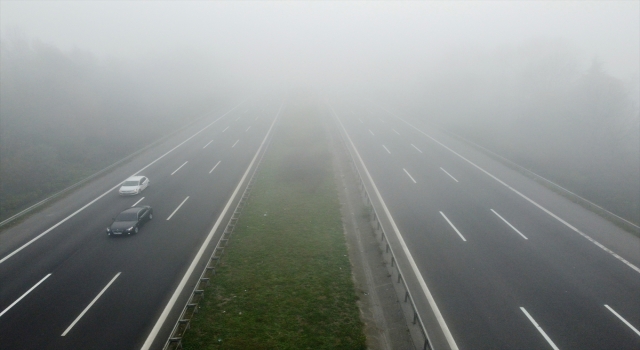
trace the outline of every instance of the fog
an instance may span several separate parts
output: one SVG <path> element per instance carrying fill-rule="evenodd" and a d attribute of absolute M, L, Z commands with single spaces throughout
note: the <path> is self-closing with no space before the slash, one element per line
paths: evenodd
<path fill-rule="evenodd" d="M 307 86 L 343 98 L 373 98 L 396 112 L 420 118 L 460 134 L 539 173 L 631 220 L 640 222 L 640 115 L 638 111 L 640 68 L 640 2 L 532 2 L 150 2 L 28 2 L 0 1 L 1 86 L 0 123 L 0 188 L 2 216 L 105 166 L 177 127 L 208 112 L 218 110 L 255 93 L 283 91 L 289 87 Z M 122 125 L 148 128 L 148 132 L 136 137 Z"/>

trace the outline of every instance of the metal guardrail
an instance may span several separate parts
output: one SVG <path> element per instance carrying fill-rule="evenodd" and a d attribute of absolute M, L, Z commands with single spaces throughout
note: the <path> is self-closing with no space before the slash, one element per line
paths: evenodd
<path fill-rule="evenodd" d="M 209 285 L 210 281 L 215 275 L 216 268 L 222 256 L 230 238 L 240 217 L 241 213 L 249 198 L 251 190 L 255 182 L 257 171 L 268 148 L 267 146 L 262 154 L 258 163 L 255 167 L 252 174 L 236 207 L 210 257 L 207 264 L 194 288 L 173 329 L 162 350 L 182 350 L 182 340 L 186 332 L 190 327 L 191 318 L 198 312 L 198 304 L 204 297 L 204 289 Z"/>
<path fill-rule="evenodd" d="M 406 315 L 406 310 L 404 310 L 408 322 L 409 316 L 411 319 L 411 323 L 420 329 L 419 330 L 423 337 L 423 342 L 415 346 L 424 350 L 432 350 L 431 342 L 421 317 L 417 310 L 413 297 L 405 280 L 401 269 L 397 262 L 396 256 L 390 243 L 386 232 L 379 220 L 379 216 L 371 201 L 369 194 L 360 171 L 354 162 L 352 157 L 351 164 L 356 174 L 359 181 L 359 187 L 364 201 L 371 209 L 369 213 L 372 226 L 378 238 L 378 242 L 382 250 L 383 258 L 388 258 L 387 265 L 392 277 L 396 284 L 402 283 L 404 291 L 404 303 L 409 303 L 411 315 Z"/>

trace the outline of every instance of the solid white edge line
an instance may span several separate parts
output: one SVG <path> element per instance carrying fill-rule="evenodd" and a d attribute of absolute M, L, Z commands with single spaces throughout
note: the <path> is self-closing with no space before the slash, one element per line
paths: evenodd
<path fill-rule="evenodd" d="M 376 136 L 375 135 L 371 129 L 368 129 L 368 130 L 371 134 L 372 136 Z"/>
<path fill-rule="evenodd" d="M 92 306 L 102 295 L 119 276 L 122 272 L 118 272 L 111 280 L 101 291 L 91 302 L 78 316 L 71 324 L 71 325 L 60 335 L 64 337 L 67 334 Z"/>
<path fill-rule="evenodd" d="M 145 197 L 143 197 L 141 198 L 132 205 L 131 207 L 134 207 L 142 201 Z"/>
<path fill-rule="evenodd" d="M 392 216 L 371 176 L 358 151 L 348 134 L 344 126 L 331 106 L 329 106 L 339 124 L 342 128 L 348 140 L 360 162 L 369 181 L 371 183 L 375 193 L 397 237 L 402 248 L 424 294 L 449 345 L 452 350 L 458 350 L 458 347 L 434 299 L 407 246 Z"/>
<path fill-rule="evenodd" d="M 543 336 L 545 339 L 554 350 L 559 350 L 559 349 L 546 333 L 544 331 L 533 318 L 527 311 L 524 307 L 520 307 L 521 311 L 525 314 L 530 321 Z"/>
<path fill-rule="evenodd" d="M 229 127 L 228 125 L 225 129 L 224 128 L 222 132 L 224 133 Z"/>
<path fill-rule="evenodd" d="M 212 140 L 208 142 L 203 148 L 204 149 L 210 144 L 214 141 Z"/>
<path fill-rule="evenodd" d="M 207 237 L 201 246 L 175 291 L 162 312 L 142 347 L 141 350 L 148 350 L 152 344 L 169 314 L 183 290 L 189 278 L 193 272 L 197 264 L 213 237 L 226 213 L 240 190 L 245 180 L 268 138 L 276 122 L 284 104 L 284 101 L 283 101 L 277 114 L 255 155 L 230 198 Z"/>
<path fill-rule="evenodd" d="M 384 148 L 390 155 L 391 153 L 388 148 L 384 145 L 381 146 Z"/>
<path fill-rule="evenodd" d="M 222 161 L 218 161 L 210 171 L 209 174 L 211 174 L 220 163 Z"/>
<path fill-rule="evenodd" d="M 505 219 L 500 215 L 493 209 L 490 209 L 491 211 L 503 221 L 515 231 L 526 240 L 528 240 L 528 238 L 517 229 Z"/>
<path fill-rule="evenodd" d="M 187 196 L 180 204 L 171 214 L 166 220 L 167 220 L 167 221 L 171 219 L 172 217 L 181 207 L 189 198 L 189 196 Z"/>
<path fill-rule="evenodd" d="M 454 180 L 454 181 L 459 182 L 459 181 L 444 169 L 441 166 L 440 168 L 441 170 Z"/>
<path fill-rule="evenodd" d="M 438 211 L 455 231 L 460 237 L 462 240 L 466 242 L 466 240 L 464 237 L 452 223 L 442 211 Z"/>
<path fill-rule="evenodd" d="M 231 148 L 234 148 L 239 141 L 239 138 L 232 146 Z"/>
<path fill-rule="evenodd" d="M 459 157 L 498 182 L 508 188 L 521 197 L 537 207 L 583 237 L 628 266 L 640 274 L 640 267 L 636 266 L 608 248 L 570 224 L 547 209 L 498 178 L 474 163 L 450 148 L 411 124 L 398 116 L 394 115 L 397 118 L 443 147 Z"/>
<path fill-rule="evenodd" d="M 49 277 L 51 276 L 51 272 L 43 278 L 28 290 L 21 296 L 6 308 L 0 313 L 0 317 L 6 313 L 7 312 L 21 300 L 37 287 Z"/>
<path fill-rule="evenodd" d="M 640 336 L 640 331 L 637 329 L 632 325 L 625 319 L 609 306 L 606 304 L 604 304 L 605 307 L 616 316 L 632 330 L 639 336 Z"/>
<path fill-rule="evenodd" d="M 419 153 L 423 153 L 418 147 L 413 144 L 411 144 L 412 147 L 416 149 Z"/>
<path fill-rule="evenodd" d="M 25 248 L 62 224 L 106 195 L 121 185 L 125 180 L 119 183 L 96 198 L 51 227 L 18 248 L 0 260 L 0 264 L 7 260 Z M 135 176 L 149 167 L 197 135 L 209 127 L 234 110 L 246 101 L 243 101 L 237 105 L 215 120 L 207 125 L 191 136 L 147 165 L 130 176 Z"/>
<path fill-rule="evenodd" d="M 173 172 L 170 174 L 173 175 L 178 171 L 185 165 L 189 162 L 187 161 L 184 163 Z"/>
<path fill-rule="evenodd" d="M 404 171 L 408 176 L 414 183 L 418 183 L 416 181 L 409 173 L 404 167 L 403 169 Z"/>

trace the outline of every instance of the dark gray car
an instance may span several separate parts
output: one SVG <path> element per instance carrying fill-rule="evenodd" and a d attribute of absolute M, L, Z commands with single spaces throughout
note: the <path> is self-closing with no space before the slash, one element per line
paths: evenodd
<path fill-rule="evenodd" d="M 124 210 L 116 217 L 110 227 L 107 228 L 107 232 L 109 236 L 116 235 L 130 235 L 138 232 L 140 227 L 153 218 L 153 209 L 149 206 L 142 206 L 140 207 L 135 207 Z"/>

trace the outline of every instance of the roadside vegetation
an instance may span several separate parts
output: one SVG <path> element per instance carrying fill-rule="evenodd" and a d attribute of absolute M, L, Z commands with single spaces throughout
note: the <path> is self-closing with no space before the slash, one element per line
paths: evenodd
<path fill-rule="evenodd" d="M 359 315 L 341 219 L 337 189 L 334 182 L 331 159 L 319 106 L 306 97 L 296 96 L 296 105 L 289 105 L 283 112 L 272 142 L 262 163 L 248 203 L 244 210 L 211 284 L 206 291 L 199 311 L 194 317 L 183 341 L 184 349 L 363 349 L 367 347 Z"/>
<path fill-rule="evenodd" d="M 169 54 L 140 63 L 103 59 L 77 49 L 68 52 L 36 40 L 30 40 L 17 34 L 4 36 L 0 42 L 0 148 L 0 221 L 110 165 L 208 111 L 234 89 L 222 93 L 214 84 L 221 80 L 216 72 L 211 72 L 210 63 L 195 54 L 188 59 L 197 75 L 187 70 L 177 54 Z M 211 99 L 217 95 L 219 100 Z"/>

